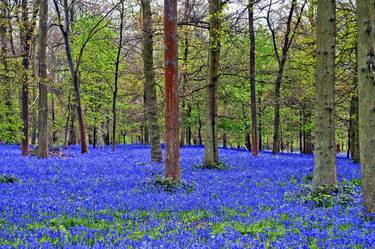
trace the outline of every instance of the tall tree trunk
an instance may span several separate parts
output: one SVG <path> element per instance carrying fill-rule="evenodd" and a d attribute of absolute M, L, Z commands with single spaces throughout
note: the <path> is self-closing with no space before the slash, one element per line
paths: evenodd
<path fill-rule="evenodd" d="M 47 26 L 48 18 L 48 0 L 42 0 L 40 9 L 39 18 L 39 28 L 40 32 L 39 41 L 39 79 L 40 77 L 39 86 L 39 105 L 38 138 L 38 157 L 43 158 L 48 158 L 48 88 L 47 65 L 47 61 L 46 54 L 47 48 L 47 44 L 48 24 Z"/>
<path fill-rule="evenodd" d="M 144 38 L 143 42 L 144 56 L 143 55 L 144 62 L 145 84 L 146 88 L 147 100 L 147 115 L 149 127 L 149 133 L 151 149 L 151 161 L 158 162 L 162 160 L 162 156 L 160 142 L 160 134 L 159 119 L 158 114 L 156 88 L 154 67 L 153 56 L 153 41 L 152 18 L 152 14 L 150 0 L 142 0 L 143 22 L 143 26 Z"/>
<path fill-rule="evenodd" d="M 204 164 L 208 166 L 211 165 L 216 165 L 219 163 L 218 152 L 217 123 L 217 109 L 218 87 L 218 82 L 220 62 L 220 45 L 221 20 L 222 0 L 209 0 L 209 24 L 210 28 L 209 35 L 209 42 L 208 69 L 208 86 L 206 90 L 206 116 L 205 139 L 204 144 L 205 142 Z"/>
<path fill-rule="evenodd" d="M 249 28 L 250 50 L 250 84 L 251 106 L 251 124 L 252 128 L 251 137 L 251 150 L 253 155 L 258 155 L 258 138 L 257 121 L 257 117 L 256 94 L 256 83 L 255 78 L 256 74 L 255 69 L 255 41 L 254 18 L 254 1 L 250 0 L 248 8 L 248 22 Z"/>
<path fill-rule="evenodd" d="M 317 21 L 317 54 L 316 77 L 316 104 L 315 155 L 313 179 L 313 191 L 318 191 L 322 188 L 328 188 L 333 185 L 337 185 L 336 164 L 335 129 L 335 105 L 334 101 L 335 81 L 335 51 L 336 43 L 335 39 L 336 33 L 336 4 L 335 0 L 318 0 Z"/>
<path fill-rule="evenodd" d="M 68 143 L 67 139 L 68 139 L 69 120 L 70 120 L 71 112 L 71 92 L 69 92 L 68 103 L 67 108 L 67 112 L 68 112 L 65 125 L 64 138 L 64 147 L 67 148 Z"/>
<path fill-rule="evenodd" d="M 363 0 L 357 2 L 358 48 L 358 71 L 359 79 L 358 83 L 359 97 L 359 130 L 360 152 L 360 156 L 362 176 L 362 184 L 364 204 L 368 212 L 375 213 L 375 136 L 374 132 L 375 128 L 375 108 L 374 104 L 375 88 L 375 0 Z"/>
<path fill-rule="evenodd" d="M 115 74 L 112 104 L 112 151 L 114 152 L 116 148 L 116 125 L 117 121 L 116 112 L 116 103 L 118 92 L 119 69 L 120 60 L 123 42 L 123 35 L 124 15 L 124 0 L 121 0 L 120 5 L 121 3 L 120 18 L 120 33 L 119 37 L 117 54 L 116 58 L 115 67 Z"/>
<path fill-rule="evenodd" d="M 180 176 L 179 145 L 179 100 L 178 77 L 178 44 L 177 21 L 177 0 L 164 0 L 164 33 L 165 55 L 165 99 L 166 104 L 165 115 L 165 125 L 166 129 L 165 134 L 165 141 L 166 147 L 165 158 L 165 172 L 166 176 L 175 180 L 179 180 Z"/>
<path fill-rule="evenodd" d="M 359 111 L 358 100 L 358 96 L 352 96 L 350 104 L 350 119 L 349 136 L 350 146 L 349 146 L 352 159 L 354 162 L 358 162 L 360 160 L 359 139 L 359 124 L 358 126 L 359 120 Z"/>
<path fill-rule="evenodd" d="M 31 29 L 29 21 L 29 9 L 27 0 L 22 0 L 22 7 L 21 38 L 23 57 L 22 63 L 23 67 L 22 83 L 21 96 L 21 104 L 23 127 L 22 150 L 22 155 L 25 156 L 29 155 L 29 111 L 28 107 L 29 101 L 29 79 L 30 57 L 32 37 Z"/>

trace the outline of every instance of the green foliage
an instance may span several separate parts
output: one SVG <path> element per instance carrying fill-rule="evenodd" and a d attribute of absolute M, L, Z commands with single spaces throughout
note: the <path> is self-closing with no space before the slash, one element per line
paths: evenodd
<path fill-rule="evenodd" d="M 8 175 L 5 174 L 1 175 L 0 176 L 0 183 L 10 184 L 13 183 L 21 181 L 16 177 L 12 175 Z"/>
<path fill-rule="evenodd" d="M 226 166 L 224 162 L 218 162 L 217 164 L 211 165 L 213 164 L 207 165 L 204 164 L 200 165 L 194 165 L 194 168 L 198 169 L 202 169 L 217 170 L 225 170 L 229 168 L 230 167 Z"/>
<path fill-rule="evenodd" d="M 301 190 L 295 193 L 287 192 L 284 194 L 284 198 L 289 201 L 294 202 L 301 202 L 314 207 L 331 208 L 336 205 L 340 205 L 346 207 L 351 205 L 354 201 L 359 201 L 361 181 L 360 179 L 354 179 L 349 181 L 345 181 L 341 182 L 338 186 L 334 185 L 324 186 L 319 187 L 317 190 L 313 191 L 311 189 L 311 185 L 310 185 L 312 178 L 310 174 L 302 179 L 304 185 L 301 185 Z"/>
<path fill-rule="evenodd" d="M 185 181 L 177 181 L 172 178 L 168 177 L 164 177 L 159 175 L 158 174 L 152 183 L 151 181 L 151 186 L 153 186 L 157 188 L 160 188 L 165 191 L 168 192 L 172 193 L 177 191 L 180 190 L 184 190 L 188 192 L 186 193 L 191 193 L 194 189 L 194 185 L 190 184 L 189 184 Z"/>

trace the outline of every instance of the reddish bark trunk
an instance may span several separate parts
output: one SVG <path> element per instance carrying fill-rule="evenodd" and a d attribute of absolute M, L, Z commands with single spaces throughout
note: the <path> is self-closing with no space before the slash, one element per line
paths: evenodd
<path fill-rule="evenodd" d="M 180 176 L 179 147 L 179 100 L 178 77 L 178 46 L 177 23 L 177 0 L 164 0 L 164 33 L 165 55 L 165 100 L 166 104 L 165 117 L 165 128 L 166 126 L 165 137 L 166 150 L 165 157 L 165 171 L 166 177 L 169 177 L 175 180 L 179 180 Z"/>

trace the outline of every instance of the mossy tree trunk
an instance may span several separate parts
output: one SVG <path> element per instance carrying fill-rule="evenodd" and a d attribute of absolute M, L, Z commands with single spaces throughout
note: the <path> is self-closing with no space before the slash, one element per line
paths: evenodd
<path fill-rule="evenodd" d="M 336 34 L 336 4 L 335 0 L 318 0 L 317 25 L 317 54 L 316 77 L 316 100 L 315 107 L 316 111 L 315 150 L 315 155 L 313 179 L 313 191 L 317 191 L 337 184 L 336 165 L 335 129 L 335 106 L 334 102 L 335 80 L 335 52 L 336 42 L 335 38 Z"/>
<path fill-rule="evenodd" d="M 364 204 L 368 212 L 375 213 L 375 132 L 375 106 L 374 102 L 375 94 L 375 0 L 362 0 L 357 2 L 357 14 L 358 36 L 358 82 L 359 104 L 359 132 L 360 156 L 362 175 L 362 184 Z"/>
<path fill-rule="evenodd" d="M 217 112 L 218 90 L 218 83 L 220 63 L 220 46 L 221 20 L 222 0 L 209 0 L 209 45 L 208 68 L 208 85 L 206 91 L 206 118 L 204 148 L 205 146 L 204 163 L 207 166 L 218 165 L 218 145 L 217 122 Z"/>
<path fill-rule="evenodd" d="M 152 16 L 150 0 L 141 0 L 142 7 L 143 19 L 143 30 L 144 34 L 143 43 L 143 53 L 145 80 L 145 88 L 146 100 L 147 126 L 149 130 L 149 140 L 151 147 L 151 161 L 158 162 L 162 160 L 162 157 L 160 143 L 160 129 L 158 119 L 157 97 L 156 92 L 155 74 L 153 66 L 153 39 L 152 20 Z"/>

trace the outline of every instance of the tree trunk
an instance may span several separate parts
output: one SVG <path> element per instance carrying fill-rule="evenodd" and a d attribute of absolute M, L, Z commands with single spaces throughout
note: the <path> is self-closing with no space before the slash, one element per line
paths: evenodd
<path fill-rule="evenodd" d="M 179 145 L 179 100 L 178 77 L 178 44 L 177 21 L 177 0 L 164 0 L 164 33 L 165 55 L 165 68 L 164 66 L 165 74 L 165 100 L 166 104 L 165 115 L 165 125 L 166 129 L 165 134 L 165 142 L 166 146 L 165 159 L 165 176 L 171 178 L 174 180 L 179 180 L 180 176 Z"/>
<path fill-rule="evenodd" d="M 335 129 L 335 105 L 334 101 L 335 81 L 335 53 L 336 17 L 336 2 L 333 0 L 318 0 L 317 21 L 317 54 L 316 77 L 316 106 L 315 153 L 313 180 L 313 191 L 319 191 L 323 188 L 328 188 L 333 185 L 337 185 L 336 164 Z"/>
<path fill-rule="evenodd" d="M 374 104 L 375 88 L 375 0 L 363 0 L 357 2 L 358 48 L 358 71 L 359 79 L 358 83 L 359 97 L 359 130 L 360 152 L 360 156 L 362 176 L 362 184 L 364 204 L 368 212 L 375 213 L 375 134 L 375 108 Z"/>
<path fill-rule="evenodd" d="M 186 144 L 190 146 L 191 145 L 192 131 L 191 125 L 188 119 L 187 121 L 187 125 L 186 130 L 187 134 L 186 135 Z M 191 110 L 191 106 L 192 105 L 188 104 L 188 109 L 186 118 L 189 119 L 191 115 L 192 109 Z"/>
<path fill-rule="evenodd" d="M 250 3 L 248 7 L 248 22 L 249 28 L 250 50 L 250 84 L 251 106 L 251 122 L 252 126 L 251 141 L 251 147 L 252 155 L 258 155 L 258 138 L 257 121 L 257 117 L 256 94 L 256 83 L 255 78 L 256 74 L 255 69 L 255 41 L 254 18 L 254 1 L 250 0 Z"/>
<path fill-rule="evenodd" d="M 55 110 L 55 106 L 54 95 L 55 94 L 51 93 L 51 107 L 52 123 L 52 143 L 55 144 L 57 143 L 57 136 L 56 123 Z"/>
<path fill-rule="evenodd" d="M 222 4 L 221 0 L 209 0 L 209 24 L 210 28 L 209 33 L 209 44 L 208 67 L 208 86 L 206 89 L 206 113 L 205 142 L 204 164 L 208 166 L 212 165 L 216 165 L 219 163 L 218 152 L 217 123 L 217 112 L 218 90 L 218 82 L 220 62 L 220 48 L 221 16 Z"/>
<path fill-rule="evenodd" d="M 120 59 L 123 42 L 123 35 L 124 15 L 124 0 L 121 0 L 120 23 L 120 32 L 118 44 L 118 48 L 115 65 L 115 69 L 114 86 L 113 92 L 112 111 L 112 150 L 114 153 L 116 146 L 116 124 L 117 120 L 116 113 L 116 103 L 118 92 L 119 69 Z"/>
<path fill-rule="evenodd" d="M 202 137 L 202 122 L 200 117 L 199 116 L 198 125 L 198 138 L 199 142 L 198 140 L 199 145 L 202 145 L 203 144 Z"/>
<path fill-rule="evenodd" d="M 48 0 L 42 0 L 40 9 L 39 14 L 39 28 L 40 34 L 39 39 L 39 79 L 40 77 L 39 86 L 39 108 L 38 135 L 38 157 L 43 158 L 48 158 L 48 87 L 47 64 L 47 60 L 46 56 L 47 48 L 48 22 Z"/>
<path fill-rule="evenodd" d="M 67 144 L 72 145 L 73 143 L 73 145 L 77 144 L 77 135 L 75 127 L 75 122 L 77 113 L 76 108 L 75 102 L 76 101 L 72 100 L 74 102 L 70 104 L 71 111 L 70 109 L 71 117 L 70 123 L 69 136 L 69 143 Z"/>
<path fill-rule="evenodd" d="M 354 96 L 351 98 L 350 107 L 350 121 L 349 136 L 350 146 L 349 146 L 352 159 L 355 162 L 359 162 L 360 158 L 359 141 L 359 124 L 358 126 L 359 118 L 359 111 L 358 100 L 358 96 Z"/>
<path fill-rule="evenodd" d="M 228 147 L 227 144 L 227 137 L 225 131 L 223 134 L 223 148 L 227 148 Z"/>

